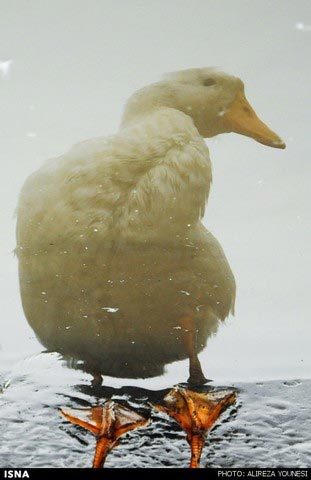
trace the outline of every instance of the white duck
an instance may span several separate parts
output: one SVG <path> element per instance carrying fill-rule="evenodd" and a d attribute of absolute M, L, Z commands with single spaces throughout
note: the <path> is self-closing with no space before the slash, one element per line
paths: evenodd
<path fill-rule="evenodd" d="M 285 148 L 283 141 L 257 117 L 244 95 L 244 85 L 240 79 L 208 68 L 186 70 L 171 74 L 162 81 L 141 89 L 132 96 L 126 106 L 120 130 L 114 137 L 88 140 L 75 146 L 63 156 L 50 160 L 26 181 L 19 199 L 17 225 L 17 247 L 22 301 L 26 317 L 40 340 L 46 347 L 83 360 L 86 368 L 101 373 L 123 377 L 145 377 L 161 374 L 166 363 L 190 357 L 190 381 L 196 383 L 205 381 L 197 355 L 205 345 L 209 336 L 234 308 L 235 281 L 221 246 L 201 223 L 212 178 L 209 152 L 203 138 L 226 132 L 238 132 L 272 147 Z"/>

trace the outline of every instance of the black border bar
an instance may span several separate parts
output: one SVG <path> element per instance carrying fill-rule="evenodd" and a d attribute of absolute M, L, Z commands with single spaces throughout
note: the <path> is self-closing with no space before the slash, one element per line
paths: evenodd
<path fill-rule="evenodd" d="M 122 468 L 123 469 L 113 468 L 96 469 L 88 468 L 81 469 L 73 468 L 15 468 L 9 467 L 5 468 L 0 468 L 0 479 L 42 479 L 50 470 L 58 475 L 70 476 L 72 475 L 75 480 L 89 478 L 87 479 L 98 478 L 120 478 L 120 475 L 124 476 L 128 475 L 137 479 L 145 479 L 149 472 L 153 472 L 155 475 L 160 474 L 164 470 L 171 480 L 176 479 L 202 479 L 206 480 L 215 479 L 221 480 L 234 479 L 266 479 L 270 478 L 279 480 L 282 479 L 311 479 L 311 468 L 289 468 L 285 467 L 275 468 L 205 468 L 195 470 L 172 468 L 144 468 L 140 469 Z"/>

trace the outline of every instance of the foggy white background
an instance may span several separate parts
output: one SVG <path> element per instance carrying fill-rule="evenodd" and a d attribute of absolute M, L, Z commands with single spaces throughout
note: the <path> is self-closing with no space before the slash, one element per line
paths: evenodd
<path fill-rule="evenodd" d="M 238 288 L 236 316 L 221 328 L 201 357 L 208 378 L 224 381 L 311 377 L 310 329 L 310 137 L 311 5 L 309 0 L 127 0 L 0 0 L 0 122 L 1 202 L 0 231 L 1 245 L 0 307 L 1 317 L 0 358 L 3 365 L 42 349 L 25 321 L 19 298 L 16 260 L 13 255 L 15 228 L 13 215 L 19 192 L 25 178 L 47 158 L 60 155 L 78 141 L 116 132 L 125 101 L 134 90 L 150 82 L 157 81 L 164 72 L 191 67 L 216 66 L 239 77 L 245 82 L 248 99 L 261 118 L 286 141 L 286 151 L 273 150 L 236 134 L 224 135 L 208 140 L 214 172 L 214 183 L 204 222 L 222 244 L 235 275 Z M 175 380 L 184 380 L 184 362 L 168 367 Z"/>

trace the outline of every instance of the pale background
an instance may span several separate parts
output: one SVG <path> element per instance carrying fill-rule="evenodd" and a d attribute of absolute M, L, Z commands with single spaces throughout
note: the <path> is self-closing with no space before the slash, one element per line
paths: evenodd
<path fill-rule="evenodd" d="M 222 243 L 236 277 L 238 288 L 236 317 L 228 322 L 210 342 L 209 347 L 201 356 L 207 376 L 221 381 L 310 378 L 311 366 L 310 329 L 310 142 L 311 0 L 126 0 L 0 0 L 0 115 L 1 209 L 0 225 L 1 361 L 6 365 L 41 350 L 23 315 L 18 292 L 17 263 L 12 253 L 15 245 L 13 215 L 19 191 L 24 179 L 46 159 L 63 153 L 75 142 L 91 137 L 113 133 L 117 129 L 124 102 L 134 90 L 159 78 L 163 72 L 192 67 L 215 66 L 241 77 L 246 84 L 247 96 L 260 117 L 287 142 L 286 151 L 270 149 L 244 137 L 232 134 L 208 140 L 214 171 L 214 185 L 204 222 Z M 186 363 L 182 362 L 169 367 L 167 378 L 184 379 Z"/>

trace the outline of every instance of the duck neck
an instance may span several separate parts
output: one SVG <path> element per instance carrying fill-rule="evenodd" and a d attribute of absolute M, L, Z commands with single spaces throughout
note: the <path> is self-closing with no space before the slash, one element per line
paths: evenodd
<path fill-rule="evenodd" d="M 166 242 L 168 234 L 177 241 L 187 243 L 190 230 L 196 227 L 199 220 L 203 215 L 212 177 L 208 150 L 203 139 L 199 134 L 190 116 L 186 115 L 180 111 L 172 108 L 160 107 L 140 116 L 133 121 L 123 127 L 117 139 L 117 147 L 122 146 L 122 151 L 133 151 L 139 162 L 130 162 L 129 167 L 143 169 L 140 176 L 136 174 L 137 182 L 129 196 L 126 205 L 126 211 L 120 214 L 120 227 L 128 242 L 131 237 L 136 240 L 141 237 L 145 241 L 148 235 L 153 238 L 165 235 Z"/>
<path fill-rule="evenodd" d="M 176 101 L 174 89 L 169 87 L 166 82 L 160 82 L 141 89 L 133 94 L 128 101 L 125 108 L 121 123 L 121 128 L 127 127 L 132 124 L 139 122 L 142 117 L 145 117 L 162 108 L 174 108 Z"/>

